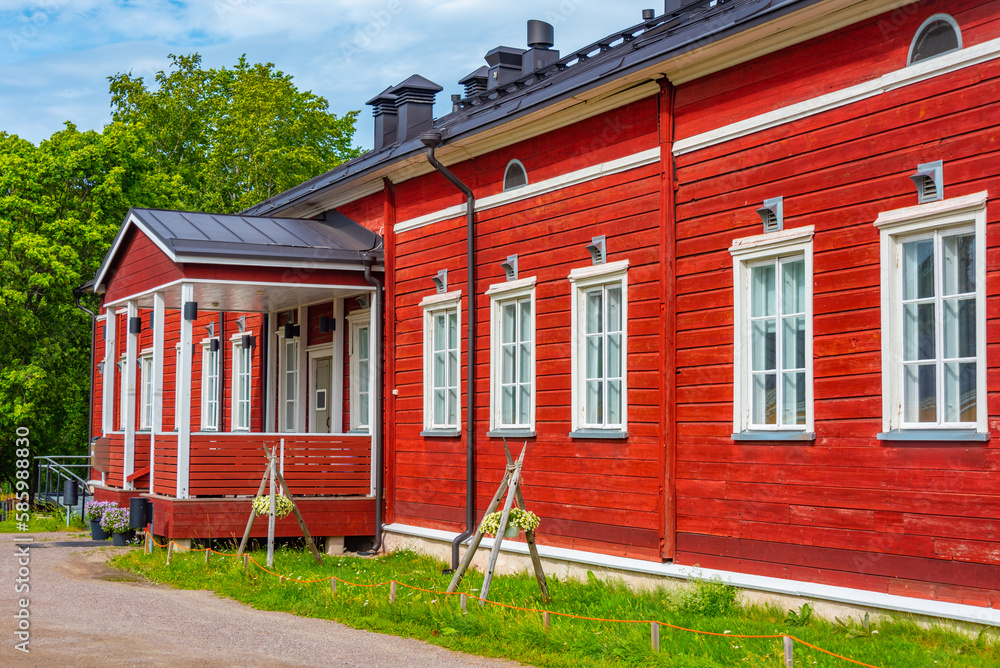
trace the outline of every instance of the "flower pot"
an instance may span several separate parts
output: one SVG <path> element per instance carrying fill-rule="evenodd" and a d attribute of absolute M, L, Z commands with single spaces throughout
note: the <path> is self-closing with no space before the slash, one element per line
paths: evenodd
<path fill-rule="evenodd" d="M 112 542 L 113 546 L 123 547 L 127 545 L 128 540 L 132 537 L 132 532 L 122 533 L 115 532 L 112 537 Z"/>
<path fill-rule="evenodd" d="M 504 537 L 509 538 L 517 537 L 520 531 L 520 527 L 519 526 L 509 523 L 508 524 L 504 532 Z"/>
<path fill-rule="evenodd" d="M 100 520 L 91 520 L 91 526 L 92 540 L 99 541 L 107 540 L 110 536 L 100 525 Z"/>

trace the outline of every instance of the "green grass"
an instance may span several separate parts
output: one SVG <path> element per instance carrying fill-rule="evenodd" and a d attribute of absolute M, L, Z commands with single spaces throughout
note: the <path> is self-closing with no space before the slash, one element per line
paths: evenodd
<path fill-rule="evenodd" d="M 794 616 L 779 608 L 739 605 L 735 588 L 708 580 L 687 586 L 641 592 L 591 576 L 587 582 L 549 578 L 552 602 L 543 605 L 532 574 L 494 577 L 489 599 L 513 605 L 608 619 L 657 621 L 725 635 L 715 637 L 661 628 L 661 653 L 650 650 L 650 625 L 585 621 L 552 615 L 552 630 L 543 630 L 541 615 L 487 605 L 484 609 L 470 598 L 466 616 L 461 613 L 459 597 L 416 591 L 399 586 L 395 603 L 389 604 L 389 585 L 367 588 L 339 584 L 335 596 L 328 581 L 308 584 L 280 580 L 250 565 L 250 574 L 244 576 L 241 561 L 216 555 L 206 567 L 203 553 L 176 551 L 170 566 L 165 565 L 165 549 L 150 556 L 137 549 L 111 559 L 112 565 L 156 581 L 186 589 L 208 589 L 260 609 L 285 611 L 300 615 L 334 620 L 356 628 L 416 638 L 462 652 L 509 658 L 540 666 L 667 666 L 685 668 L 716 666 L 783 666 L 781 639 L 741 639 L 733 636 L 789 634 L 830 651 L 881 667 L 990 667 L 1000 665 L 1000 644 L 993 630 L 964 635 L 940 627 L 924 628 L 904 619 L 881 619 L 871 622 L 827 622 L 800 608 Z M 381 558 L 325 557 L 323 566 L 317 566 L 307 551 L 277 549 L 274 570 L 289 578 L 309 579 L 335 577 L 359 584 L 374 584 L 392 579 L 429 590 L 445 591 L 451 576 L 442 574 L 443 563 L 411 552 L 396 552 Z M 796 666 L 813 667 L 853 665 L 796 644 Z M 477 595 L 484 576 L 474 571 L 465 578 L 460 591 Z M 263 565 L 265 556 L 255 552 L 252 556 Z"/>
<path fill-rule="evenodd" d="M 15 518 L 15 513 L 11 513 L 6 521 L 0 522 L 0 533 L 33 533 L 67 531 L 79 531 L 84 530 L 84 525 L 79 515 L 74 513 L 71 517 L 71 524 L 67 528 L 65 511 L 59 512 L 36 511 L 31 511 L 27 531 L 21 531 Z"/>

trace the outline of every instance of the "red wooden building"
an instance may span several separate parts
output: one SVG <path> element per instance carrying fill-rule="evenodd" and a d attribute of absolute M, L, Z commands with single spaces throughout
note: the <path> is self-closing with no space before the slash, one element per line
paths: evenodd
<path fill-rule="evenodd" d="M 529 23 L 529 49 L 499 47 L 467 78 L 450 114 L 432 118 L 437 85 L 417 75 L 373 97 L 376 150 L 244 212 L 247 220 L 295 220 L 308 225 L 357 224 L 384 239 L 385 309 L 370 309 L 373 361 L 381 350 L 384 403 L 372 394 L 373 451 L 384 456 L 384 484 L 371 483 L 364 529 L 377 540 L 457 547 L 481 517 L 504 467 L 503 442 L 528 443 L 526 502 L 540 516 L 543 557 L 667 577 L 689 577 L 694 566 L 754 589 L 1000 624 L 1000 470 L 998 282 L 1000 71 L 1000 7 L 985 0 L 903 2 L 888 0 L 743 0 L 667 3 L 665 12 L 567 55 L 554 50 L 550 26 Z M 372 286 L 359 277 L 360 260 L 352 268 L 314 270 L 338 286 L 331 299 L 297 283 L 279 303 L 245 303 L 254 328 L 278 328 L 278 314 L 294 307 L 302 324 L 318 303 L 336 323 L 334 342 L 350 338 L 343 304 Z M 104 278 L 105 304 L 150 308 L 149 291 L 169 281 L 206 276 L 204 267 L 173 259 L 175 273 L 122 290 Z M 109 486 L 141 471 L 112 452 Z M 245 266 L 252 292 L 280 289 Z M 127 352 L 123 323 L 104 360 Z M 261 379 L 282 373 L 280 357 L 265 357 Z M 264 380 L 254 380 L 267 407 L 278 398 Z M 141 429 L 121 442 L 140 453 Z M 265 414 L 267 439 L 281 429 Z M 116 411 L 107 396 L 104 420 Z"/>

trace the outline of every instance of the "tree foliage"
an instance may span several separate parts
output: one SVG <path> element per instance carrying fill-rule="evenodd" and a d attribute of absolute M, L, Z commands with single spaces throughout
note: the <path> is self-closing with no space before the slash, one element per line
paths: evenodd
<path fill-rule="evenodd" d="M 180 174 L 186 189 L 181 194 L 187 208 L 225 213 L 237 212 L 326 171 L 362 152 L 351 145 L 358 112 L 352 111 L 340 117 L 328 112 L 325 98 L 297 90 L 290 77 L 274 69 L 273 63 L 249 65 L 244 55 L 232 69 L 202 69 L 200 55 L 171 56 L 172 70 L 156 74 L 157 89 L 149 91 L 142 78 L 120 73 L 110 78 L 114 121 L 142 128 L 162 172 Z"/>
<path fill-rule="evenodd" d="M 149 90 L 141 79 L 124 73 L 110 77 L 113 121 L 101 131 L 79 131 L 71 123 L 37 145 L 0 131 L 0 434 L 11 440 L 17 427 L 29 428 L 33 454 L 86 453 L 90 376 L 91 322 L 88 315 L 75 307 L 74 288 L 93 278 L 130 206 L 235 212 L 314 176 L 359 153 L 351 145 L 357 111 L 339 118 L 327 111 L 324 99 L 296 89 L 289 78 L 270 65 L 249 65 L 243 57 L 233 69 L 202 69 L 199 55 L 188 56 L 172 56 L 172 71 L 156 74 L 157 90 Z M 12 448 L 0 449 L 0 480 L 13 479 Z M 84 295 L 83 304 L 96 311 L 97 302 L 93 295 Z"/>

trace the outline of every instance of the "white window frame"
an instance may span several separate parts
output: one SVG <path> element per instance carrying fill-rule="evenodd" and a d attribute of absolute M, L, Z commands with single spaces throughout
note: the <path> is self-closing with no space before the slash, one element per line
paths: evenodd
<path fill-rule="evenodd" d="M 231 432 L 246 432 L 251 430 L 252 422 L 252 394 L 253 348 L 242 349 L 242 337 L 245 335 L 254 336 L 250 330 L 241 334 L 237 334 L 230 338 L 232 354 L 231 420 Z M 240 403 L 246 403 L 246 425 L 242 424 L 240 420 Z M 240 382 L 243 375 L 249 376 L 246 386 L 247 396 L 242 396 L 244 385 Z M 246 369 L 243 368 L 243 357 L 246 353 Z"/>
<path fill-rule="evenodd" d="M 283 328 L 278 328 L 277 346 L 279 350 L 279 372 L 278 376 L 279 402 L 279 409 L 278 414 L 280 431 L 288 433 L 298 433 L 299 405 L 299 390 L 301 369 L 299 368 L 300 358 L 301 337 L 297 336 L 290 339 L 283 338 Z M 292 397 L 288 397 L 288 347 L 291 343 L 295 350 L 294 357 L 295 367 L 293 372 L 294 376 L 293 386 L 296 394 Z M 295 421 L 289 425 L 288 415 L 289 405 L 293 411 Z"/>
<path fill-rule="evenodd" d="M 571 428 L 570 437 L 589 438 L 626 438 L 628 434 L 628 332 L 629 326 L 628 259 L 619 261 L 572 269 L 569 278 L 571 289 Z M 605 287 L 619 285 L 622 293 L 621 314 L 622 319 L 621 364 L 621 423 L 590 424 L 586 420 L 586 306 L 585 299 L 588 291 L 598 287 Z"/>
<path fill-rule="evenodd" d="M 535 436 L 536 393 L 536 311 L 535 288 L 537 277 L 529 277 L 492 285 L 488 289 L 485 294 L 490 297 L 491 328 L 490 332 L 490 430 L 492 436 Z M 525 423 L 504 424 L 502 420 L 502 380 L 501 376 L 502 362 L 502 307 L 511 302 L 517 303 L 527 299 L 530 304 L 530 376 L 527 380 L 530 386 L 528 415 L 530 419 Z"/>
<path fill-rule="evenodd" d="M 988 436 L 986 311 L 986 207 L 988 192 L 984 191 L 974 194 L 881 213 L 874 224 L 880 231 L 881 271 L 883 430 L 878 436 L 884 440 L 985 440 Z M 977 419 L 975 423 L 907 423 L 903 422 L 902 389 L 903 376 L 902 333 L 902 289 L 900 251 L 903 243 L 940 232 L 958 233 L 969 230 L 975 234 L 976 289 Z M 940 318 L 936 317 L 936 326 L 940 328 Z"/>
<path fill-rule="evenodd" d="M 349 332 L 350 427 L 351 431 L 362 431 L 366 432 L 370 431 L 372 388 L 371 383 L 372 344 L 371 335 L 371 309 L 361 309 L 352 312 L 347 317 Z M 360 335 L 362 330 L 368 330 L 368 378 L 369 384 L 368 391 L 369 411 L 362 413 L 356 409 L 360 403 L 360 389 L 361 385 L 360 360 L 357 354 L 360 342 Z"/>
<path fill-rule="evenodd" d="M 211 349 L 211 343 L 215 338 L 202 339 L 201 406 L 201 431 L 220 431 L 219 390 L 222 349 L 220 345 L 218 350 L 213 353 Z M 215 384 L 210 393 L 209 388 L 209 361 L 213 355 L 215 359 Z M 214 402 L 215 410 L 211 409 Z"/>
<path fill-rule="evenodd" d="M 810 225 L 737 239 L 733 243 L 729 250 L 733 258 L 734 282 L 734 363 L 733 440 L 810 440 L 814 438 L 813 303 L 813 245 L 814 227 Z M 751 273 L 754 266 L 801 257 L 804 261 L 805 287 L 805 369 L 806 376 L 805 424 L 783 425 L 758 425 L 752 423 L 752 364 L 750 315 Z"/>
<path fill-rule="evenodd" d="M 153 349 L 145 349 L 137 357 L 139 376 L 139 431 L 151 431 L 152 427 L 153 399 L 153 380 L 152 375 Z"/>
<path fill-rule="evenodd" d="M 462 327 L 461 290 L 426 297 L 419 303 L 424 312 L 423 341 L 423 355 L 424 435 L 457 435 L 461 434 L 462 386 Z M 434 412 L 433 397 L 434 391 L 432 374 L 433 364 L 433 318 L 442 311 L 454 311 L 456 315 L 456 326 L 458 333 L 458 350 L 457 404 L 455 408 L 455 423 L 436 424 L 434 420 Z"/>

